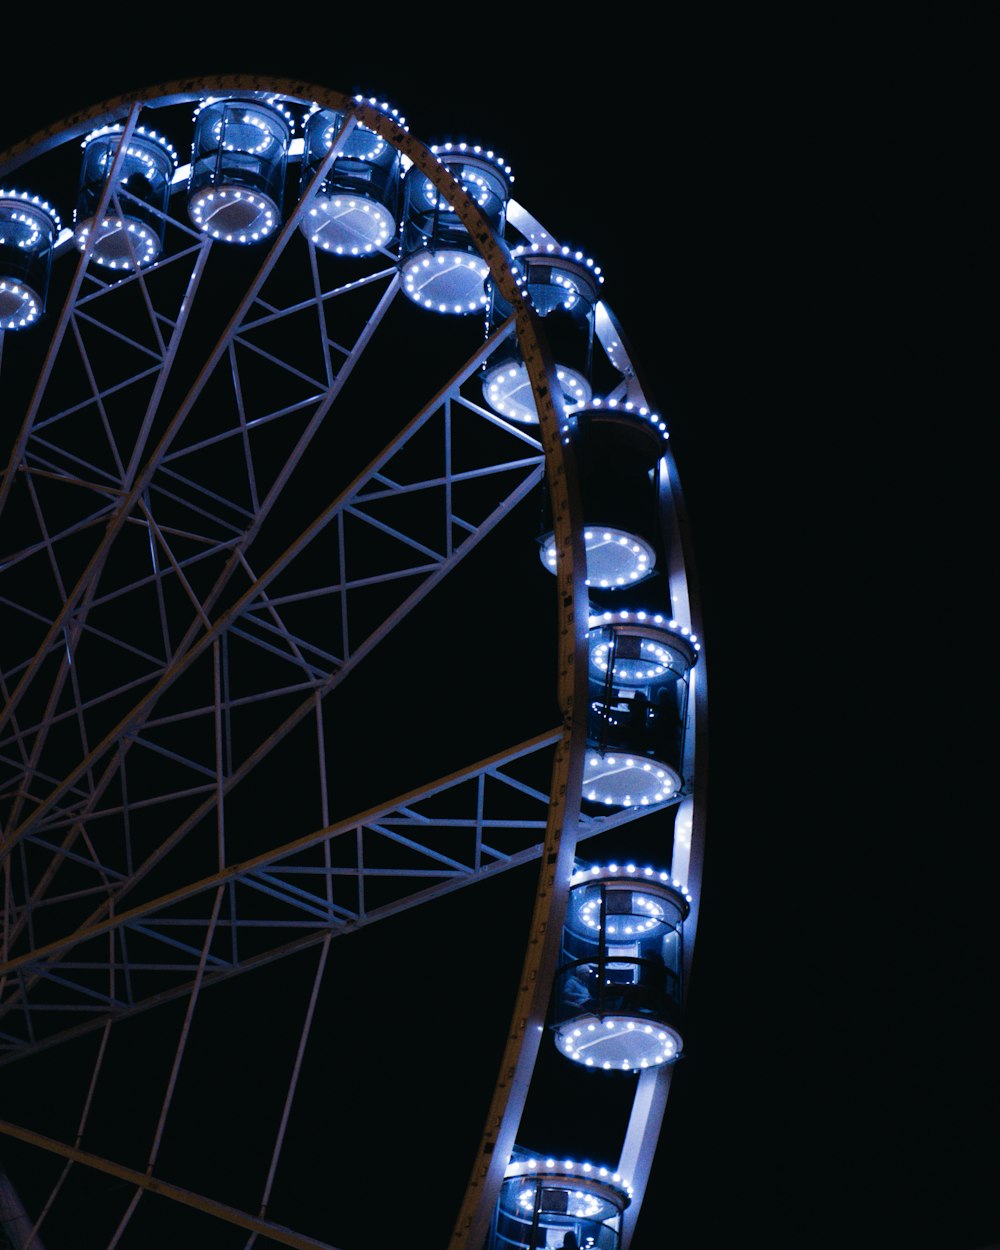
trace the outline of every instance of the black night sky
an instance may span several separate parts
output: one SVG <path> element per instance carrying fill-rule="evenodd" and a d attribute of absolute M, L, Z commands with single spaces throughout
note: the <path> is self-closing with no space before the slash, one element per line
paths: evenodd
<path fill-rule="evenodd" d="M 633 1250 L 722 1250 L 739 1245 L 784 1250 L 984 1250 L 1000 1242 L 1000 1092 L 995 1069 L 996 937 L 986 915 L 962 900 L 990 892 L 976 840 L 995 837 L 995 817 L 967 812 L 954 793 L 962 778 L 933 753 L 951 750 L 930 729 L 912 754 L 900 746 L 911 710 L 896 697 L 895 626 L 871 620 L 901 580 L 895 484 L 878 462 L 887 433 L 903 424 L 889 395 L 869 393 L 876 278 L 851 245 L 880 182 L 868 142 L 880 108 L 869 65 L 830 57 L 814 31 L 791 60 L 763 30 L 670 31 L 669 23 L 568 44 L 558 31 L 534 32 L 505 13 L 502 34 L 446 52 L 390 33 L 388 55 L 333 37 L 321 55 L 307 31 L 239 56 L 220 38 L 198 49 L 193 17 L 189 52 L 129 52 L 131 28 L 118 50 L 59 74 L 6 66 L 0 150 L 65 116 L 127 91 L 198 74 L 262 73 L 384 98 L 404 112 L 411 132 L 429 144 L 452 137 L 487 142 L 508 156 L 516 175 L 514 195 L 541 220 L 595 257 L 607 276 L 602 294 L 620 319 L 669 426 L 694 544 L 709 682 L 709 791 L 705 875 L 682 1059 Z M 419 1166 L 433 1191 L 438 1167 L 458 1193 L 470 1166 L 462 1152 L 437 1138 L 433 1103 L 489 1094 L 501 1039 L 485 1060 L 454 1056 L 452 1086 L 399 1099 L 398 1117 L 426 1116 L 426 1149 L 400 1153 L 393 1122 L 384 1123 L 383 1173 Z M 930 633 L 918 664 L 921 687 L 952 680 L 941 637 Z M 398 918 L 372 945 L 385 960 L 407 936 Z M 514 968 L 498 979 L 495 1013 L 504 1028 Z M 353 1090 L 379 1070 L 332 1077 Z M 351 1137 L 350 1121 L 327 1125 L 316 1130 Z M 436 1025 L 445 1046 L 457 1015 Z M 340 1250 L 382 1250 L 381 1245 L 344 1244 Z M 412 1123 L 398 1137 L 412 1151 Z"/>

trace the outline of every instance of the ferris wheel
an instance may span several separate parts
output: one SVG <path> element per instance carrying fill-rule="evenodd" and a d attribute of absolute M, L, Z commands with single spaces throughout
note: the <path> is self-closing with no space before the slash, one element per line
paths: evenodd
<path fill-rule="evenodd" d="M 337 1247 L 446 1243 L 451 1250 L 629 1249 L 684 1039 L 683 1009 L 698 917 L 704 825 L 705 662 L 683 501 L 668 434 L 616 315 L 601 297 L 602 268 L 559 223 L 541 223 L 521 201 L 515 159 L 476 137 L 423 142 L 393 104 L 308 84 L 232 75 L 160 85 L 98 105 L 0 154 L 0 414 L 6 467 L 0 482 L 0 843 L 3 849 L 3 939 L 0 963 L 0 1205 L 12 1247 L 102 1246 Z M 430 1034 L 493 1090 L 482 1099 L 454 1088 L 421 1105 Z M 473 1000 L 486 981 L 505 1023 L 485 1037 Z M 456 1144 L 445 1159 L 430 1155 L 427 1105 Z M 422 915 L 444 918 L 432 950 L 419 945 Z M 596 1109 L 584 1131 L 567 1100 Z"/>

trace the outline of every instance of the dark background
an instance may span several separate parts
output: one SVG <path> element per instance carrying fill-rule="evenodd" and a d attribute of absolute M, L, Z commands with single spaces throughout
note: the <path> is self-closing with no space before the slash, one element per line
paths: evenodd
<path fill-rule="evenodd" d="M 488 143 L 508 156 L 517 177 L 513 195 L 548 226 L 595 257 L 608 275 L 603 294 L 623 324 L 669 428 L 689 514 L 702 607 L 710 703 L 709 796 L 705 875 L 685 1042 L 633 1250 L 717 1250 L 730 1245 L 978 1250 L 1000 1239 L 997 1193 L 996 952 L 985 841 L 996 837 L 995 820 L 963 802 L 964 730 L 925 710 L 923 697 L 952 681 L 947 626 L 927 623 L 948 607 L 938 581 L 948 558 L 926 537 L 931 521 L 907 525 L 901 480 L 912 471 L 900 448 L 909 423 L 885 363 L 895 333 L 884 262 L 893 245 L 882 198 L 892 179 L 892 136 L 907 130 L 906 108 L 887 91 L 880 58 L 832 43 L 832 33 L 724 27 L 694 36 L 661 26 L 595 30 L 592 38 L 527 28 L 446 41 L 390 38 L 393 52 L 363 53 L 361 36 L 318 55 L 304 31 L 287 49 L 267 38 L 240 54 L 223 38 L 197 46 L 193 18 L 189 51 L 80 57 L 71 69 L 7 68 L 0 149 L 74 112 L 124 92 L 191 75 L 251 72 L 379 96 L 404 111 L 412 133 L 428 143 L 455 137 Z M 496 1079 L 495 1060 L 456 1060 L 451 1099 Z M 426 1125 L 436 1164 L 464 1183 L 467 1155 L 437 1143 Z M 384 1168 L 415 1167 L 386 1123 Z"/>

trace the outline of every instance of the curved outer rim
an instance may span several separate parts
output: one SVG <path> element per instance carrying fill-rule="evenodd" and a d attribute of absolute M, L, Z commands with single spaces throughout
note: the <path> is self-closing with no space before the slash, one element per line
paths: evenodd
<path fill-rule="evenodd" d="M 661 517 L 665 525 L 669 512 L 673 517 L 679 543 L 675 567 L 665 571 L 672 581 L 677 574 L 683 582 L 687 602 L 677 604 L 677 613 L 687 615 L 692 630 L 703 642 L 698 664 L 691 669 L 694 734 L 686 749 L 697 765 L 685 770 L 692 780 L 691 792 L 678 810 L 675 827 L 689 824 L 687 844 L 679 848 L 675 835 L 673 873 L 683 879 L 692 893 L 691 909 L 684 926 L 683 993 L 687 1002 L 699 918 L 706 821 L 708 736 L 707 675 L 704 647 L 705 634 L 687 511 L 677 469 L 668 443 L 662 458 L 666 471 L 660 478 Z M 618 1168 L 630 1177 L 637 1195 L 644 1194 L 652 1164 L 652 1157 L 664 1116 L 675 1065 L 668 1065 L 658 1071 L 641 1075 Z M 603 300 L 596 309 L 596 332 L 607 349 L 610 343 L 623 352 L 634 374 L 641 394 L 651 395 L 619 319 Z M 625 1212 L 620 1250 L 629 1250 L 642 1199 Z"/>
<path fill-rule="evenodd" d="M 100 126 L 123 120 L 133 106 L 198 102 L 209 92 L 281 95 L 354 115 L 410 159 L 436 185 L 466 225 L 499 290 L 513 308 L 518 342 L 534 395 L 550 493 L 557 562 L 557 698 L 564 722 L 552 769 L 549 810 L 535 902 L 511 1024 L 479 1149 L 450 1242 L 449 1250 L 479 1250 L 502 1184 L 506 1161 L 514 1147 L 519 1115 L 506 1115 L 509 1104 L 523 1104 L 538 1048 L 554 974 L 576 846 L 586 733 L 588 601 L 582 512 L 574 458 L 558 433 L 565 417 L 553 359 L 536 313 L 524 299 L 507 261 L 507 251 L 473 202 L 464 196 L 430 149 L 379 108 L 319 84 L 259 75 L 231 74 L 173 80 L 109 99 L 55 122 L 0 154 L 0 179 L 46 151 Z M 693 780 L 697 797 L 688 881 L 694 880 L 696 899 L 689 922 L 693 933 L 685 955 L 690 961 L 700 879 L 705 776 L 700 762 Z M 699 753 L 705 754 L 705 675 L 697 685 Z M 692 568 L 685 515 L 679 518 L 686 580 L 691 581 Z M 676 508 L 681 498 L 670 453 L 670 497 Z M 703 636 L 692 586 L 691 625 Z M 661 1116 L 667 1087 L 660 1086 Z M 622 1244 L 626 1250 L 632 1227 Z M 613 328 L 623 338 L 616 319 Z"/>

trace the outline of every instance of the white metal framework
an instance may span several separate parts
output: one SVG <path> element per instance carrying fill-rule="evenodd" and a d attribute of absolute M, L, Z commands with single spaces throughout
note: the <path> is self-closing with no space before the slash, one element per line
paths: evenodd
<path fill-rule="evenodd" d="M 19 182 L 61 205 L 70 198 L 83 140 L 97 127 L 120 126 L 122 136 L 94 219 L 129 220 L 129 192 L 115 181 L 130 135 L 143 124 L 182 144 L 193 111 L 211 96 L 275 100 L 294 117 L 325 107 L 346 117 L 325 163 L 266 240 L 244 249 L 202 232 L 183 207 L 185 166 L 176 174 L 158 255 L 109 272 L 66 227 L 57 241 L 47 313 L 30 329 L 0 332 L 0 404 L 7 465 L 0 483 L 0 825 L 3 907 L 0 977 L 0 1154 L 17 1180 L 22 1242 L 51 1250 L 87 1200 L 93 1245 L 143 1246 L 166 1205 L 180 1237 L 210 1235 L 215 1246 L 403 1244 L 387 1209 L 376 1241 L 351 1240 L 357 1177 L 343 1190 L 327 1175 L 324 1217 L 280 1201 L 283 1152 L 292 1155 L 314 1024 L 353 945 L 331 942 L 503 874 L 529 883 L 531 922 L 507 937 L 519 965 L 506 1042 L 483 1046 L 480 1072 L 499 1061 L 493 1094 L 450 1229 L 453 1250 L 481 1250 L 533 1084 L 573 865 L 636 828 L 658 831 L 642 843 L 691 893 L 684 948 L 690 963 L 700 886 L 704 780 L 695 765 L 705 732 L 704 661 L 691 677 L 685 787 L 663 804 L 594 814 L 582 809 L 588 605 L 580 503 L 545 326 L 524 297 L 504 245 L 441 163 L 388 106 L 311 85 L 227 77 L 153 88 L 52 128 L 0 156 L 0 187 Z M 356 126 L 378 135 L 431 180 L 465 224 L 513 316 L 485 336 L 481 319 L 437 317 L 405 299 L 392 243 L 355 260 L 322 255 L 301 225 L 313 194 Z M 281 1075 L 283 1093 L 239 1140 L 238 1182 L 180 1165 L 169 1147 L 187 1070 L 208 1042 L 198 1024 L 222 983 L 250 985 L 282 966 L 296 967 L 303 1013 L 293 1020 L 262 990 L 258 1019 L 232 1020 L 238 1036 L 268 1034 L 258 1070 Z M 628 1249 L 665 1110 L 669 1066 L 621 1086 L 628 1124 L 613 1161 L 633 1187 L 620 1246 Z M 503 338 L 515 335 L 539 416 L 537 426 L 513 423 L 483 403 L 482 364 Z M 673 614 L 699 632 L 677 474 L 668 455 L 659 493 L 671 539 L 668 578 Z M 622 379 L 611 400 L 651 406 L 614 313 L 598 305 L 597 338 Z M 540 491 L 550 507 L 556 578 L 540 562 L 535 522 Z M 523 242 L 554 237 L 513 200 L 506 225 Z M 138 1021 L 160 1018 L 170 1045 L 136 1059 Z M 129 1119 L 137 1071 L 156 1096 L 141 1133 Z M 57 1071 L 58 1107 L 44 1106 Z M 421 1135 L 396 1125 L 415 1152 Z M 21 1150 L 34 1177 L 26 1193 Z"/>

